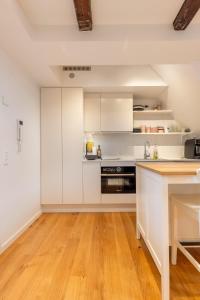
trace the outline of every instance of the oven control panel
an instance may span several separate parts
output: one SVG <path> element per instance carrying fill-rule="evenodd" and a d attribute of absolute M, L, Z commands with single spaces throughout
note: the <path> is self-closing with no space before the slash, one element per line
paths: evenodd
<path fill-rule="evenodd" d="M 135 167 L 131 166 L 115 166 L 117 167 L 111 166 L 113 167 L 101 167 L 101 174 L 128 174 L 135 173 Z"/>

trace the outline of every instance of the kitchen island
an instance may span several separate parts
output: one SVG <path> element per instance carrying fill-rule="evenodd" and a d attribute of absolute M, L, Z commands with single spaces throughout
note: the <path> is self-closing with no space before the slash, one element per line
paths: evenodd
<path fill-rule="evenodd" d="M 188 192 L 191 185 L 196 187 L 200 190 L 200 175 L 197 175 L 197 171 L 200 167 L 200 162 L 139 162 L 136 163 L 137 185 L 136 204 L 137 210 L 137 237 L 139 239 L 141 234 L 150 252 L 161 275 L 161 280 L 162 300 L 170 300 L 169 260 L 170 230 L 170 187 L 176 187 L 180 189 L 183 187 L 188 186 Z"/>

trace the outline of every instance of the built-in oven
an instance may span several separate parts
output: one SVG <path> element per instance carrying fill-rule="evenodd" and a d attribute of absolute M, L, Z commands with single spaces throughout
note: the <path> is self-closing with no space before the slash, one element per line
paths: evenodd
<path fill-rule="evenodd" d="M 101 193 L 104 194 L 135 194 L 136 192 L 136 170 L 135 166 L 102 166 L 101 169 Z"/>

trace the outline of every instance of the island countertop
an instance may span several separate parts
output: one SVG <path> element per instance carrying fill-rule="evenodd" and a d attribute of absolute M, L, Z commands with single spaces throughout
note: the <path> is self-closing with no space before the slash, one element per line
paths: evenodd
<path fill-rule="evenodd" d="M 193 175 L 193 176 L 197 174 L 197 169 L 200 169 L 200 162 L 137 162 L 136 165 L 137 166 L 151 171 L 159 174 L 162 175 L 170 176 L 171 175 Z"/>

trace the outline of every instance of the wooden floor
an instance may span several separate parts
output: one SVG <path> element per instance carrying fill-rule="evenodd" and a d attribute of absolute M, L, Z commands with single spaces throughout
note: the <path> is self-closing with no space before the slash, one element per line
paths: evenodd
<path fill-rule="evenodd" d="M 135 213 L 84 213 L 80 214 L 45 214 L 26 231 L 0 258 L 0 300 L 47 300 L 137 300 L 155 300 L 160 299 L 160 276 L 143 242 L 138 242 L 135 237 Z M 200 275 L 180 253 L 178 266 L 171 267 L 171 289 L 172 299 L 187 300 L 200 299 Z"/>

